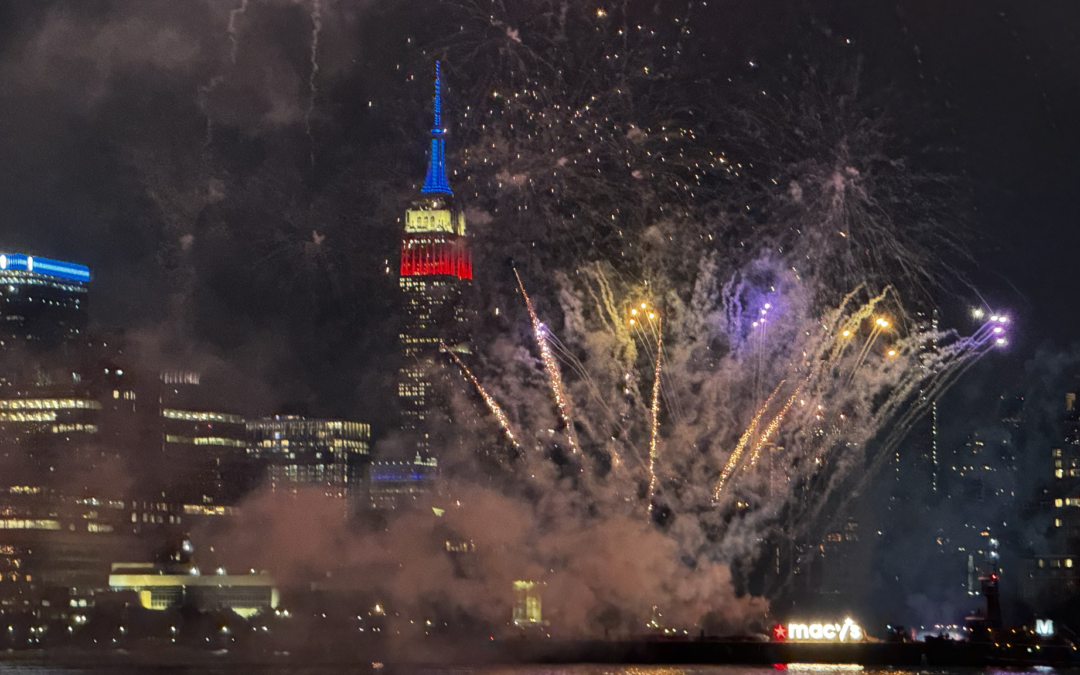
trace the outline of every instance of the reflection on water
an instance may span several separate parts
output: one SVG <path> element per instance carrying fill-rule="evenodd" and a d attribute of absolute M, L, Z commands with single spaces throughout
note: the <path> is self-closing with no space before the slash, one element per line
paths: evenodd
<path fill-rule="evenodd" d="M 435 668 L 414 669 L 407 675 L 785 675 L 781 671 L 788 671 L 789 675 L 879 675 L 1051 675 L 1056 669 L 1044 666 L 1037 666 L 1029 669 L 973 668 L 905 668 L 864 666 L 855 664 L 784 663 L 769 667 L 727 665 L 717 666 L 625 666 L 603 665 L 572 665 L 544 666 L 536 665 L 509 667 Z"/>
<path fill-rule="evenodd" d="M 792 663 L 770 667 L 752 666 L 690 666 L 686 667 L 587 665 L 550 666 L 536 665 L 523 666 L 441 667 L 410 668 L 406 670 L 380 671 L 391 675 L 780 675 L 777 671 L 787 670 L 793 674 L 822 675 L 829 673 L 846 675 L 859 671 L 858 675 L 1047 675 L 1055 669 L 1041 666 L 1029 669 L 925 668 L 914 669 L 865 667 L 853 664 L 829 664 Z M 194 666 L 190 667 L 171 667 L 126 665 L 120 666 L 64 667 L 26 663 L 0 662 L 0 675 L 322 675 L 370 675 L 371 669 L 355 666 L 306 667 L 302 666 L 256 666 L 239 664 L 223 667 Z"/>

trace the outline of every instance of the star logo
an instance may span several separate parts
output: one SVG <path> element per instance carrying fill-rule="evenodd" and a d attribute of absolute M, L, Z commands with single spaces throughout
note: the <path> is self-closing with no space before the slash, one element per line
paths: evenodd
<path fill-rule="evenodd" d="M 777 641 L 784 641 L 787 637 L 787 630 L 782 624 L 778 624 L 773 628 L 774 638 Z"/>

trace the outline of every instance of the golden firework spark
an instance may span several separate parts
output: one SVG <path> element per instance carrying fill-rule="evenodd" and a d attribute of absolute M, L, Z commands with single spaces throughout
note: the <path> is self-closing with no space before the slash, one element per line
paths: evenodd
<path fill-rule="evenodd" d="M 786 381 L 786 379 L 780 382 L 751 420 L 750 426 L 745 430 L 731 454 L 727 463 L 720 476 L 713 493 L 713 501 L 718 500 L 727 481 L 736 468 L 746 446 L 755 432 L 759 423 L 775 396 Z"/>
<path fill-rule="evenodd" d="M 649 455 L 649 477 L 648 500 L 648 512 L 651 516 L 654 507 L 653 502 L 657 485 L 657 476 L 656 467 L 658 454 L 657 449 L 660 401 L 660 393 L 662 358 L 662 324 L 658 319 L 657 347 L 651 407 L 651 425 Z"/>
<path fill-rule="evenodd" d="M 525 301 L 531 320 L 541 358 L 548 376 L 550 386 L 562 421 L 565 427 L 566 434 L 572 453 L 576 454 L 580 452 L 570 413 L 570 403 L 564 392 L 561 376 L 557 363 L 546 336 L 546 328 L 540 321 L 526 292 L 519 274 L 515 268 L 514 273 Z"/>
<path fill-rule="evenodd" d="M 753 448 L 751 458 L 748 464 L 752 467 L 756 465 L 761 451 L 773 433 L 775 433 L 788 411 L 799 394 L 799 389 L 796 390 L 789 399 L 774 419 L 767 425 L 755 444 Z"/>
<path fill-rule="evenodd" d="M 459 356 L 448 348 L 444 343 L 440 342 L 441 347 L 452 357 L 467 378 L 474 386 L 485 402 L 489 409 L 500 425 L 508 439 L 516 449 L 520 450 L 521 448 L 512 431 L 509 420 L 499 404 L 486 390 Z"/>

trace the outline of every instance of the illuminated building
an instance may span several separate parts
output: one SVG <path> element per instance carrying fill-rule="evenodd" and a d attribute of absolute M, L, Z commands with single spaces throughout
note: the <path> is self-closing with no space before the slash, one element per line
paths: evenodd
<path fill-rule="evenodd" d="M 161 446 L 172 481 L 164 487 L 172 497 L 182 502 L 211 504 L 236 503 L 258 480 L 259 468 L 247 451 L 247 425 L 244 417 L 223 409 L 222 401 L 214 399 L 214 386 L 205 386 L 198 371 L 170 370 L 160 374 L 159 382 L 158 407 Z"/>
<path fill-rule="evenodd" d="M 1061 421 L 1060 441 L 1050 451 L 1052 466 L 1052 480 L 1051 495 L 1054 511 L 1053 517 L 1054 537 L 1058 549 L 1070 554 L 1080 555 L 1080 409 L 1077 405 L 1076 393 L 1070 392 L 1065 394 L 1065 409 Z"/>
<path fill-rule="evenodd" d="M 927 412 L 924 418 L 916 422 L 908 436 L 908 441 L 895 450 L 893 462 L 897 484 L 895 493 L 913 502 L 936 498 L 942 487 L 942 468 L 943 458 L 938 444 L 939 420 L 937 401 L 929 399 L 925 391 L 920 390 L 918 394 L 920 404 L 926 407 Z M 939 328 L 940 317 L 937 309 L 915 312 L 916 330 L 919 334 L 931 336 L 922 341 L 919 347 L 919 368 L 926 370 L 939 353 L 937 336 Z M 903 455 L 910 457 L 905 468 L 908 475 L 902 475 Z M 929 489 L 930 495 L 918 495 L 924 487 Z"/>
<path fill-rule="evenodd" d="M 967 504 L 986 502 L 1001 504 L 1015 499 L 1015 459 L 1012 453 L 1011 432 L 1007 428 L 998 436 L 994 431 L 971 434 L 963 446 L 958 446 L 952 457 L 950 481 L 950 496 Z M 993 522 L 981 522 L 976 527 L 981 531 Z"/>
<path fill-rule="evenodd" d="M 153 430 L 157 407 L 153 397 L 142 395 L 131 369 L 119 364 L 125 360 L 116 342 L 89 339 L 76 341 L 59 348 L 32 354 L 23 349 L 0 353 L 0 357 L 8 357 L 0 369 L 0 456 L 10 484 L 63 485 L 74 493 L 90 487 L 96 471 L 121 472 L 128 461 L 145 458 L 147 452 L 157 452 Z"/>
<path fill-rule="evenodd" d="M 389 460 L 372 462 L 369 471 L 368 491 L 372 507 L 380 509 L 394 509 L 416 500 L 431 491 L 431 486 L 437 475 L 437 463 L 434 458 L 425 458 L 419 454 L 411 461 L 399 461 Z"/>
<path fill-rule="evenodd" d="M 38 390 L 8 392 L 11 397 L 0 399 L 0 454 L 7 480 L 13 483 L 37 485 L 50 478 L 78 476 L 78 472 L 94 467 L 95 441 L 100 429 L 101 403 L 84 390 L 49 388 Z"/>
<path fill-rule="evenodd" d="M 140 605 L 146 609 L 161 610 L 188 605 L 205 612 L 229 609 L 241 616 L 248 617 L 277 608 L 278 592 L 271 577 L 266 573 L 228 574 L 222 569 L 203 575 L 195 565 L 180 571 L 156 563 L 113 563 L 108 579 L 110 591 L 132 591 L 137 593 Z"/>
<path fill-rule="evenodd" d="M 1080 483 L 1072 479 L 1080 479 L 1080 408 L 1077 404 L 1077 394 L 1073 392 L 1068 392 L 1065 398 L 1065 411 L 1062 423 L 1062 436 L 1060 445 L 1052 449 L 1053 473 L 1056 482 L 1060 484 Z"/>
<path fill-rule="evenodd" d="M 0 254 L 0 330 L 0 346 L 10 347 L 20 345 L 46 349 L 54 348 L 83 336 L 87 323 L 86 301 L 90 276 L 89 268 L 81 265 L 22 254 Z"/>
<path fill-rule="evenodd" d="M 1050 522 L 1049 545 L 1043 554 L 1027 560 L 1026 577 L 1023 581 L 1023 595 L 1026 602 L 1037 609 L 1052 610 L 1075 601 L 1080 592 L 1080 408 L 1077 404 L 1077 392 L 1065 393 L 1063 414 L 1060 420 L 1060 437 L 1050 450 L 1050 473 L 1052 482 L 1048 495 L 1050 502 Z"/>
<path fill-rule="evenodd" d="M 544 584 L 540 582 L 519 580 L 513 582 L 514 601 L 512 619 L 515 626 L 522 628 L 543 626 L 542 609 L 542 588 Z"/>
<path fill-rule="evenodd" d="M 860 545 L 858 519 L 849 516 L 827 532 L 818 545 L 818 555 L 811 565 L 809 582 L 818 596 L 817 604 L 835 611 L 850 609 L 852 599 L 860 585 L 865 581 L 863 576 L 867 563 L 866 558 L 868 554 L 866 542 Z"/>
<path fill-rule="evenodd" d="M 363 492 L 363 476 L 369 456 L 370 428 L 368 424 L 341 420 L 307 419 L 298 416 L 280 415 L 247 422 L 248 451 L 266 465 L 266 476 L 271 489 L 295 492 L 302 487 L 319 488 L 328 496 L 338 498 L 359 498 Z"/>
<path fill-rule="evenodd" d="M 999 540 L 991 534 L 989 528 L 979 533 L 979 544 L 969 551 L 967 557 L 967 591 L 969 596 L 983 595 L 988 580 L 1000 573 L 1000 563 Z M 992 579 L 996 583 L 996 578 Z"/>
<path fill-rule="evenodd" d="M 31 611 L 35 616 L 74 621 L 94 605 L 98 595 L 108 590 L 109 564 L 119 556 L 123 559 L 143 554 L 148 540 L 171 536 L 198 523 L 198 517 L 185 515 L 177 506 L 165 502 L 73 496 L 56 489 L 35 485 L 0 487 L 0 611 L 13 606 L 16 611 Z"/>
<path fill-rule="evenodd" d="M 232 502 L 238 499 L 249 481 L 242 480 L 244 465 L 249 463 L 246 438 L 246 420 L 239 415 L 223 412 L 162 408 L 161 415 L 163 448 L 168 464 L 180 467 L 180 477 L 187 483 L 173 496 L 182 496 L 191 500 L 203 500 L 209 503 L 224 501 Z"/>
<path fill-rule="evenodd" d="M 433 436 L 439 425 L 450 422 L 443 381 L 445 365 L 440 357 L 440 343 L 455 351 L 467 351 L 466 310 L 462 301 L 463 290 L 468 287 L 472 278 L 472 260 L 466 236 L 464 215 L 455 203 L 446 173 L 445 158 L 445 129 L 442 125 L 441 71 L 436 63 L 434 115 L 427 172 L 420 195 L 406 212 L 399 267 L 399 283 L 405 306 L 405 318 L 399 337 L 403 359 L 398 382 L 398 397 L 402 428 L 415 439 L 416 449 L 425 458 L 432 455 Z"/>

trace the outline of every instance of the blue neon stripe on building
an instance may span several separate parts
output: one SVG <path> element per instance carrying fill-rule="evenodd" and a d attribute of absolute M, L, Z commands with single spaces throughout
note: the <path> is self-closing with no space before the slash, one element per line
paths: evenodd
<path fill-rule="evenodd" d="M 90 271 L 88 267 L 73 263 L 17 253 L 13 254 L 0 254 L 0 270 L 25 271 L 80 282 L 88 282 L 90 278 Z"/>

